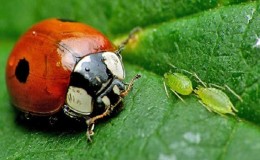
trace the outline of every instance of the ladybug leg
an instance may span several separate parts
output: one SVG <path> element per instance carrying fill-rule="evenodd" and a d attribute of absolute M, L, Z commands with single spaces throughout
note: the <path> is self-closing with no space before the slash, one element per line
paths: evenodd
<path fill-rule="evenodd" d="M 135 76 L 130 82 L 128 85 L 128 87 L 126 88 L 127 89 L 120 93 L 121 98 L 122 97 L 125 97 L 127 94 L 128 96 L 128 94 L 132 88 L 135 81 L 136 80 L 140 78 L 141 76 L 141 75 L 139 74 L 135 75 Z"/>
<path fill-rule="evenodd" d="M 94 134 L 94 126 L 97 120 L 98 120 L 110 115 L 113 111 L 116 106 L 121 102 L 122 102 L 123 99 L 120 97 L 116 104 L 108 106 L 106 110 L 101 114 L 91 118 L 87 119 L 86 122 L 87 126 L 88 126 L 86 134 L 87 138 L 91 143 L 92 141 L 91 136 L 95 135 Z"/>
<path fill-rule="evenodd" d="M 53 126 L 58 122 L 58 117 L 56 116 L 50 116 L 49 119 L 49 123 L 52 127 Z"/>
<path fill-rule="evenodd" d="M 105 111 L 101 114 L 91 118 L 87 119 L 86 122 L 87 126 L 88 126 L 86 135 L 88 140 L 91 142 L 91 136 L 95 135 L 94 134 L 94 126 L 97 120 L 98 120 L 110 115 L 119 104 L 120 103 L 121 103 L 124 97 L 129 93 L 133 86 L 135 80 L 139 79 L 142 76 L 138 74 L 130 81 L 131 82 L 127 85 L 129 86 L 125 89 L 123 89 L 123 87 L 124 85 L 119 82 L 119 81 L 115 79 L 112 85 L 97 98 L 97 103 L 103 103 L 101 97 L 103 97 L 112 90 L 113 90 L 114 86 L 119 86 L 117 87 L 121 89 L 124 91 L 120 92 L 119 99 L 112 105 L 107 105 Z"/>
<path fill-rule="evenodd" d="M 22 114 L 22 119 L 30 120 L 32 117 L 32 116 L 29 112 L 25 112 L 23 113 Z"/>

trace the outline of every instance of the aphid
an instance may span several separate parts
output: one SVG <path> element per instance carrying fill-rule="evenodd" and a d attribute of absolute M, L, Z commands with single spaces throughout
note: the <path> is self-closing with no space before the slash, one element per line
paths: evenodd
<path fill-rule="evenodd" d="M 194 90 L 194 91 L 197 96 L 202 100 L 198 101 L 207 109 L 211 112 L 212 111 L 216 113 L 221 115 L 229 113 L 228 114 L 236 115 L 235 114 L 234 112 L 238 112 L 238 111 L 234 106 L 227 95 L 222 90 L 215 88 L 208 88 L 200 86 Z"/>
<path fill-rule="evenodd" d="M 230 100 L 226 93 L 225 93 L 220 89 L 215 88 L 210 86 L 211 87 L 207 87 L 205 83 L 196 75 L 195 77 L 204 85 L 202 86 L 198 86 L 194 91 L 194 92 L 200 100 L 199 101 L 205 108 L 211 112 L 212 111 L 218 114 L 223 116 L 225 114 L 231 114 L 235 116 L 235 112 L 239 112 L 238 111 L 234 106 Z M 232 93 L 241 101 L 242 101 L 242 98 L 239 96 L 232 90 L 226 85 L 224 86 Z M 213 86 L 217 86 L 217 87 L 219 86 L 215 85 Z"/>
<path fill-rule="evenodd" d="M 174 94 L 180 99 L 184 102 L 184 100 L 178 95 L 188 95 L 192 93 L 193 89 L 191 80 L 188 77 L 181 73 L 171 73 L 169 72 L 164 74 L 164 84 L 167 96 L 168 94 L 166 87 L 166 84 Z"/>
<path fill-rule="evenodd" d="M 196 73 L 192 73 L 183 69 L 181 70 L 191 75 L 196 78 L 197 81 L 203 85 L 204 86 L 199 86 L 195 89 L 193 90 L 192 83 L 190 79 L 188 77 L 181 73 L 173 73 L 169 72 L 164 74 L 164 86 L 166 91 L 167 97 L 168 95 L 167 89 L 167 85 L 173 93 L 180 99 L 184 102 L 184 100 L 178 95 L 189 95 L 193 92 L 195 93 L 200 100 L 199 101 L 205 108 L 211 112 L 213 111 L 214 112 L 221 115 L 228 114 L 236 115 L 235 114 L 235 112 L 239 112 L 238 111 L 234 106 L 227 95 L 223 92 L 224 88 L 217 85 L 211 84 L 210 83 L 209 88 L 206 83 L 201 80 Z M 227 89 L 241 101 L 242 101 L 242 98 L 234 92 L 231 88 L 226 85 L 224 85 Z M 174 68 L 176 68 L 173 64 L 168 64 Z M 222 89 L 217 89 L 220 88 Z"/>
<path fill-rule="evenodd" d="M 167 86 L 168 86 L 173 93 L 181 100 L 184 102 L 185 102 L 181 97 L 180 95 L 189 95 L 192 93 L 193 89 L 192 83 L 190 79 L 185 75 L 184 74 L 175 72 L 173 74 L 170 70 L 170 72 L 164 74 L 164 80 L 163 82 L 166 93 L 166 94 L 169 98 L 169 96 L 166 85 Z M 193 75 L 192 73 L 186 70 L 182 69 L 180 69 L 175 66 L 169 62 L 168 63 L 169 65 L 176 70 L 180 70 L 180 72 L 184 72 L 189 74 L 192 75 Z"/>

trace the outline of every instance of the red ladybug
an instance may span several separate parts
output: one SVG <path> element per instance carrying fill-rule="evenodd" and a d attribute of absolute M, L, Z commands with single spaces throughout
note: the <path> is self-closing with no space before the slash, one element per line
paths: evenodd
<path fill-rule="evenodd" d="M 122 81 L 125 76 L 123 65 L 121 58 L 120 51 L 101 33 L 95 29 L 87 25 L 81 23 L 56 19 L 47 19 L 35 25 L 22 36 L 15 46 L 9 57 L 6 68 L 6 82 L 11 101 L 17 108 L 23 112 L 38 116 L 50 116 L 60 111 L 64 111 L 65 114 L 73 118 L 85 118 L 88 126 L 87 134 L 89 139 L 93 132 L 94 124 L 96 120 L 110 114 L 118 105 L 131 88 L 134 80 L 140 77 L 138 74 L 127 87 Z"/>

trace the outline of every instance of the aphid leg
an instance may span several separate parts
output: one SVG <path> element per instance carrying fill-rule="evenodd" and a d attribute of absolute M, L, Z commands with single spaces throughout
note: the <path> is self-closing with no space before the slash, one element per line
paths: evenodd
<path fill-rule="evenodd" d="M 214 110 L 212 110 L 206 105 L 201 101 L 199 101 L 209 112 L 213 112 L 219 114 L 219 115 L 227 118 L 227 116 L 221 113 Z"/>
<path fill-rule="evenodd" d="M 237 121 L 239 122 L 243 121 L 235 114 L 234 116 Z"/>
<path fill-rule="evenodd" d="M 226 115 L 215 110 L 212 110 L 206 105 L 201 101 L 199 101 L 208 111 L 213 112 L 223 117 L 227 118 L 227 116 Z M 231 115 L 236 116 L 233 112 L 229 112 L 229 114 L 233 114 Z"/>
<path fill-rule="evenodd" d="M 213 111 L 216 113 L 225 118 L 228 118 L 226 115 L 219 112 Z M 236 115 L 233 113 L 229 113 L 232 114 L 234 116 Z"/>
<path fill-rule="evenodd" d="M 200 103 L 210 112 L 212 112 L 212 110 L 207 106 L 200 100 L 199 99 L 199 103 Z"/>
<path fill-rule="evenodd" d="M 232 110 L 236 112 L 238 112 L 238 111 L 232 104 L 231 106 Z"/>
<path fill-rule="evenodd" d="M 235 116 L 237 115 L 235 113 L 231 111 L 231 112 L 228 113 L 232 115 Z"/>
<path fill-rule="evenodd" d="M 86 122 L 87 126 L 88 126 L 86 134 L 87 138 L 91 143 L 92 141 L 91 136 L 95 135 L 94 134 L 94 126 L 97 120 L 98 120 L 110 115 L 113 111 L 116 106 L 118 106 L 119 103 L 122 102 L 122 98 L 120 97 L 118 101 L 113 105 L 108 106 L 106 110 L 101 114 L 91 118 L 87 119 Z"/>
<path fill-rule="evenodd" d="M 227 85 L 225 84 L 224 86 L 235 96 L 242 102 L 243 102 L 243 99 L 234 91 Z M 236 110 L 236 109 L 235 108 L 235 110 Z"/>
<path fill-rule="evenodd" d="M 137 33 L 142 30 L 141 27 L 137 27 L 133 29 L 125 40 L 121 42 L 121 44 L 119 46 L 117 52 L 116 50 L 116 54 L 119 54 L 120 56 L 120 54 L 124 48 L 129 42 L 130 40 L 134 39 Z"/>
<path fill-rule="evenodd" d="M 172 92 L 184 103 L 186 103 L 179 95 L 178 93 L 171 89 Z"/>
<path fill-rule="evenodd" d="M 141 76 L 142 75 L 139 74 L 135 75 L 135 76 L 130 82 L 128 85 L 127 89 L 124 91 L 120 93 L 121 98 L 122 97 L 125 97 L 130 91 L 132 88 L 135 81 L 136 80 L 140 78 Z"/>
<path fill-rule="evenodd" d="M 164 85 L 165 92 L 168 98 L 169 98 L 169 94 L 167 89 L 165 81 L 163 81 L 163 85 Z"/>

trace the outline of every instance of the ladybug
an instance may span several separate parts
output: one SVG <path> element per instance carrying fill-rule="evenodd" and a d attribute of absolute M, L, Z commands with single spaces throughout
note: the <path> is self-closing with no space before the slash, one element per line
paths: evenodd
<path fill-rule="evenodd" d="M 71 118 L 80 119 L 85 119 L 88 126 L 87 132 L 87 136 L 90 141 L 93 134 L 94 125 L 97 120 L 109 115 L 122 101 L 132 88 L 134 80 L 138 79 L 141 75 L 136 75 L 128 85 L 122 81 L 125 77 L 125 72 L 120 53 L 123 47 L 117 48 L 101 33 L 88 25 L 72 21 L 68 21 L 59 19 L 47 19 L 35 25 L 31 28 L 18 40 L 9 57 L 6 68 L 6 77 L 7 89 L 9 93 L 11 102 L 14 106 L 23 112 L 35 116 L 51 116 L 61 111 Z"/>

